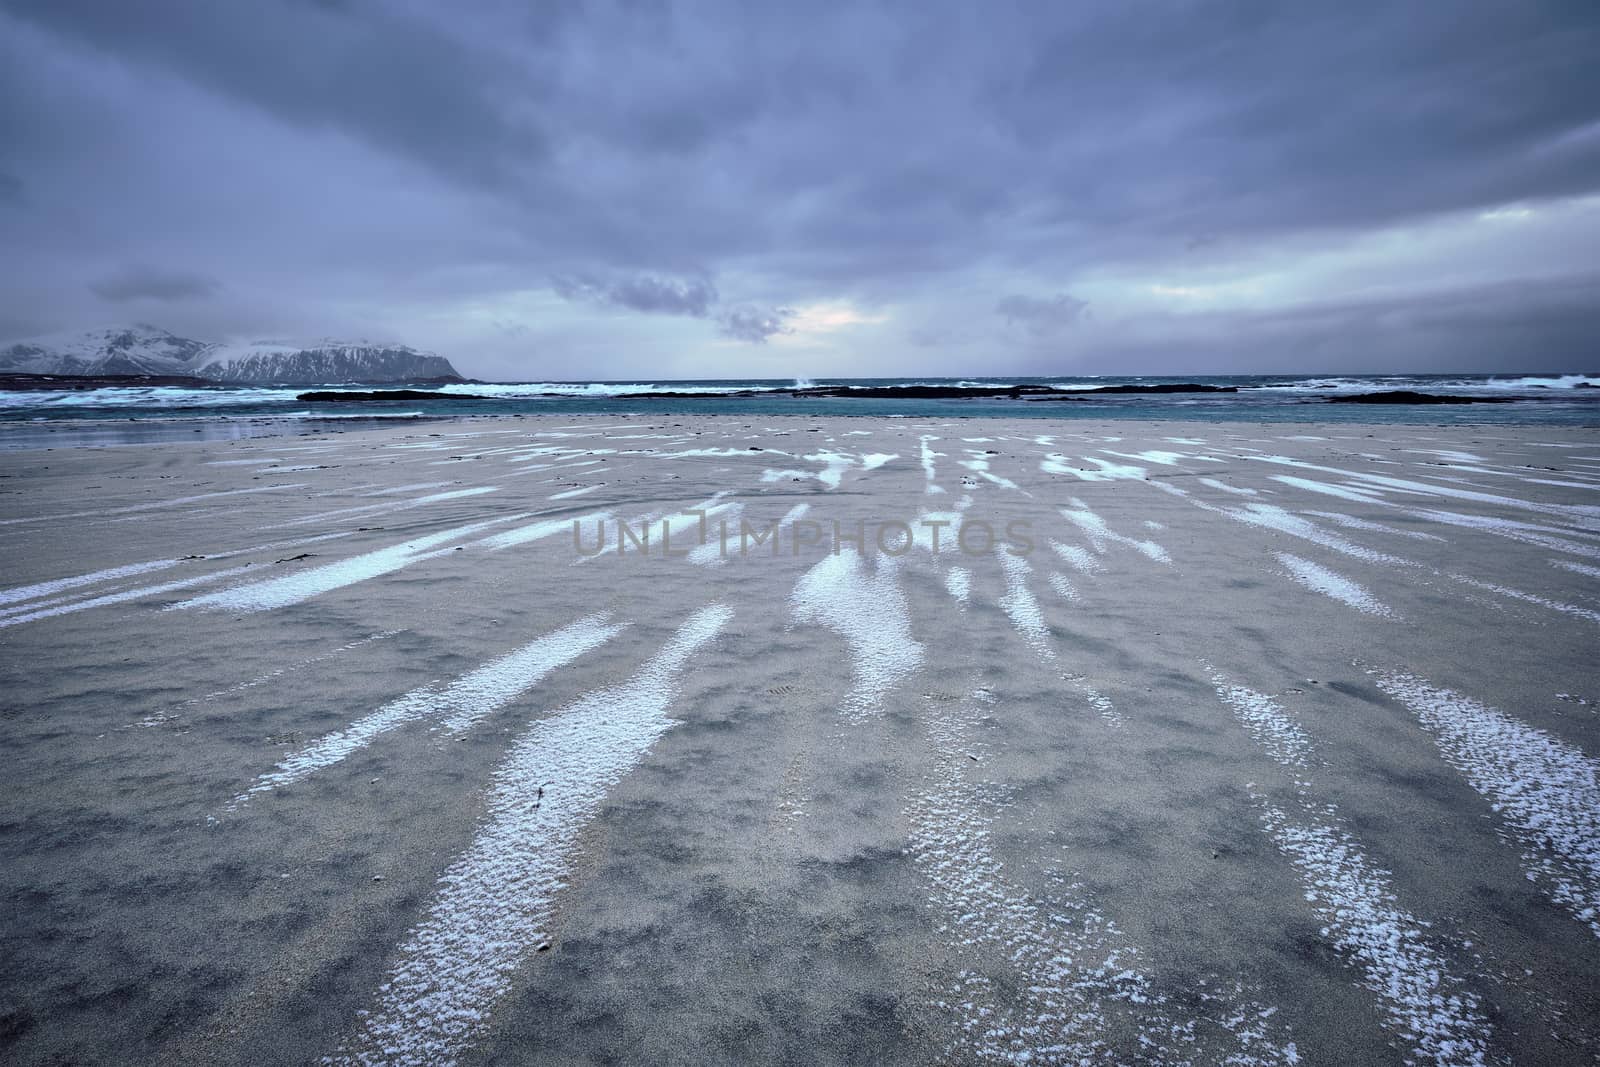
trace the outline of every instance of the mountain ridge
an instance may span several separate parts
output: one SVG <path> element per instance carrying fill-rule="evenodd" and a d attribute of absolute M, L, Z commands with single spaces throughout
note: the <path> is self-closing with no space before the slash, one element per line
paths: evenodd
<path fill-rule="evenodd" d="M 300 385 L 345 382 L 376 383 L 433 379 L 465 380 L 445 357 L 404 345 L 328 340 L 306 344 L 272 341 L 248 342 L 207 342 L 182 337 L 146 323 L 23 339 L 0 347 L 0 373 L 96 377 L 131 375 L 184 376 L 232 384 Z"/>

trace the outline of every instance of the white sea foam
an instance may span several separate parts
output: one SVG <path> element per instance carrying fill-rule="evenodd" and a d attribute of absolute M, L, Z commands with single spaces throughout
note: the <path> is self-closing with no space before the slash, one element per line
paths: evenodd
<path fill-rule="evenodd" d="M 667 714 L 677 697 L 678 678 L 690 657 L 712 641 L 733 615 L 726 606 L 713 605 L 697 612 L 677 632 L 670 643 L 623 685 L 591 693 L 548 718 L 533 724 L 516 742 L 494 775 L 487 799 L 487 818 L 467 850 L 441 875 L 437 896 L 398 949 L 396 960 L 354 1039 L 332 1060 L 338 1063 L 423 1067 L 455 1063 L 484 1034 L 494 1007 L 510 988 L 517 971 L 551 934 L 553 899 L 567 877 L 579 833 L 598 814 L 609 791 L 642 761 L 655 742 L 678 722 Z"/>
<path fill-rule="evenodd" d="M 1392 619 L 1398 617 L 1392 610 L 1374 598 L 1359 584 L 1304 558 L 1287 553 L 1278 552 L 1274 556 L 1296 582 L 1308 589 L 1329 597 L 1367 614 Z"/>
<path fill-rule="evenodd" d="M 1378 687 L 1411 710 L 1434 738 L 1443 756 L 1491 805 L 1523 849 L 1524 866 L 1530 878 L 1544 886 L 1550 896 L 1600 937 L 1600 764 L 1574 746 L 1498 710 L 1409 674 L 1396 672 L 1379 675 Z"/>
<path fill-rule="evenodd" d="M 853 663 L 853 686 L 839 710 L 853 719 L 881 711 L 882 698 L 923 663 L 924 647 L 911 636 L 908 605 L 898 582 L 898 567 L 892 557 L 879 556 L 876 570 L 869 575 L 861 556 L 850 548 L 824 558 L 802 577 L 789 598 L 798 620 L 820 624 L 842 635 L 848 643 Z"/>

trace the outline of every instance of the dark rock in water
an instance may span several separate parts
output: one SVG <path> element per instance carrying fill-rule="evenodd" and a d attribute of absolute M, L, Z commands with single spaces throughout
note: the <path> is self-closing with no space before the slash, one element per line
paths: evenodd
<path fill-rule="evenodd" d="M 136 374 L 57 375 L 16 373 L 12 374 L 0 374 L 0 390 L 34 391 L 49 390 L 83 391 L 103 388 L 156 387 L 215 388 L 218 382 L 188 376 Z"/>
<path fill-rule="evenodd" d="M 1514 402 L 1511 398 L 1482 397 L 1446 394 L 1428 394 L 1407 390 L 1392 390 L 1370 393 L 1328 396 L 1327 401 L 1331 403 L 1390 404 L 1415 404 L 1419 405 L 1436 404 L 1504 403 Z"/>
<path fill-rule="evenodd" d="M 1238 393 L 1238 386 L 1219 386 L 1196 383 L 1161 383 L 1149 385 L 1125 384 L 1086 389 L 1048 389 L 1050 395 L 1038 399 L 1080 399 L 1103 395 L 1205 393 Z"/>
<path fill-rule="evenodd" d="M 1018 398 L 1028 395 L 1052 393 L 1058 391 L 1049 386 L 1031 385 L 1003 386 L 965 386 L 910 385 L 906 386 L 825 386 L 791 390 L 792 395 L 801 398 L 927 399 Z"/>
<path fill-rule="evenodd" d="M 368 391 L 349 390 L 329 391 L 315 391 L 298 394 L 296 400 L 303 402 L 345 403 L 368 402 L 389 402 L 431 400 L 482 400 L 490 398 L 477 395 L 446 393 L 429 390 L 395 389 Z"/>
<path fill-rule="evenodd" d="M 757 397 L 792 397 L 798 399 L 853 399 L 926 400 L 967 399 L 1080 400 L 1106 394 L 1187 393 L 1237 393 L 1236 386 L 1216 386 L 1193 383 L 1166 383 L 1153 385 L 1121 385 L 1092 389 L 1065 389 L 1049 385 L 1023 384 L 1004 386 L 912 385 L 868 386 L 834 385 L 764 391 L 740 390 L 712 393 L 691 393 L 664 391 L 626 395 L 619 398 L 631 400 L 686 399 L 715 399 Z"/>

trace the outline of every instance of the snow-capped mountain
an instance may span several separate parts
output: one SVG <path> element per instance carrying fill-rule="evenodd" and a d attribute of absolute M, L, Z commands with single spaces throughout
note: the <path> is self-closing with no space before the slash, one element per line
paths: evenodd
<path fill-rule="evenodd" d="M 222 344 L 210 346 L 189 366 L 193 375 L 228 382 L 317 383 L 338 382 L 376 382 L 461 377 L 445 358 L 405 346 L 377 345 L 361 342 L 352 343 L 322 342 L 310 347 L 272 343 L 250 344 Z"/>
<path fill-rule="evenodd" d="M 446 358 L 406 346 L 322 341 L 307 345 L 280 342 L 210 343 L 179 337 L 156 327 L 141 325 L 36 338 L 0 347 L 0 372 L 60 375 L 181 375 L 231 383 L 312 384 L 343 382 L 384 382 L 461 377 Z"/>
<path fill-rule="evenodd" d="M 208 347 L 205 343 L 182 338 L 154 327 L 139 325 L 128 328 L 102 329 L 75 334 L 61 334 L 35 338 L 0 348 L 0 372 L 69 375 L 177 375 L 190 373 L 191 361 Z"/>

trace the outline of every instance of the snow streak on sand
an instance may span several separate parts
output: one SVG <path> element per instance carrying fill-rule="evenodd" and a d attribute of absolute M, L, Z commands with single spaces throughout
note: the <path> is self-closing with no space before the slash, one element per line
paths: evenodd
<path fill-rule="evenodd" d="M 61 604 L 57 601 L 48 602 L 54 606 L 47 607 L 43 604 L 25 605 L 12 609 L 0 619 L 1 628 L 95 608 L 148 598 L 245 573 L 252 567 L 245 565 L 150 586 L 140 587 Z"/>
<path fill-rule="evenodd" d="M 583 516 L 544 520 L 528 525 L 501 532 L 482 539 L 479 544 L 492 551 L 496 551 L 544 539 L 566 531 L 575 531 L 580 524 L 593 522 L 601 525 L 613 516 L 607 511 Z"/>
<path fill-rule="evenodd" d="M 1559 560 L 1550 560 L 1551 565 L 1590 577 L 1600 579 L 1600 567 L 1596 567 L 1571 561 Z"/>
<path fill-rule="evenodd" d="M 1199 483 L 1229 494 L 1249 496 L 1257 495 L 1258 491 L 1249 487 L 1234 486 L 1220 480 L 1208 477 L 1199 479 Z"/>
<path fill-rule="evenodd" d="M 730 553 L 739 551 L 739 522 L 743 516 L 744 504 L 737 502 L 732 502 L 720 509 L 715 527 L 716 533 L 714 538 L 708 536 L 705 542 L 690 550 L 686 558 L 689 563 L 701 566 L 717 566 L 726 562 Z"/>
<path fill-rule="evenodd" d="M 1258 795 L 1264 828 L 1306 881 L 1308 899 L 1327 925 L 1324 934 L 1363 968 L 1365 986 L 1381 998 L 1388 1022 L 1411 1043 L 1418 1057 L 1446 1067 L 1479 1067 L 1486 1063 L 1489 1026 L 1477 997 L 1450 975 L 1446 963 L 1426 941 L 1425 924 L 1398 906 L 1392 888 L 1392 875 L 1370 861 L 1353 838 L 1335 826 L 1321 823 L 1299 824 Z"/>
<path fill-rule="evenodd" d="M 572 489 L 548 496 L 549 500 L 560 500 L 573 498 L 603 488 L 601 484 L 596 484 Z"/>
<path fill-rule="evenodd" d="M 103 583 L 167 568 L 177 565 L 181 560 L 173 558 L 126 565 L 81 575 L 0 590 L 0 605 L 42 598 L 85 585 Z"/>
<path fill-rule="evenodd" d="M 1122 465 L 1095 457 L 1085 457 L 1086 461 L 1095 465 L 1094 470 L 1072 466 L 1064 456 L 1053 454 L 1041 461 L 1040 468 L 1044 473 L 1069 474 L 1086 481 L 1146 480 L 1146 468 L 1129 465 Z"/>
<path fill-rule="evenodd" d="M 1320 529 L 1315 524 L 1276 505 L 1252 503 L 1239 507 L 1223 507 L 1196 500 L 1190 500 L 1195 506 L 1207 511 L 1224 515 L 1243 524 L 1290 534 L 1334 551 L 1369 562 L 1409 566 L 1416 566 L 1411 561 L 1370 549 Z"/>
<path fill-rule="evenodd" d="M 1378 502 L 1376 490 L 1337 486 L 1292 476 L 1273 475 L 1271 479 L 1295 488 L 1331 496 L 1353 502 L 1368 504 Z"/>
<path fill-rule="evenodd" d="M 442 728 L 452 733 L 462 733 L 533 687 L 553 670 L 582 656 L 615 636 L 624 627 L 605 624 L 609 615 L 601 612 L 554 631 L 445 685 L 431 683 L 396 699 L 344 729 L 328 735 L 281 761 L 274 770 L 259 777 L 249 790 L 235 798 L 229 809 L 237 807 L 251 796 L 297 782 L 350 756 L 386 733 L 418 720 L 443 718 Z"/>
<path fill-rule="evenodd" d="M 1065 600 L 1075 602 L 1081 599 L 1079 593 L 1067 577 L 1060 572 L 1054 571 L 1049 574 L 1048 581 L 1054 591 Z"/>
<path fill-rule="evenodd" d="M 789 478 L 819 480 L 828 491 L 839 489 L 844 473 L 858 463 L 862 471 L 871 471 L 897 458 L 898 454 L 864 453 L 857 456 L 825 450 L 799 458 L 823 465 L 823 470 L 812 472 L 789 469 L 768 469 L 763 472 L 761 482 L 774 482 Z"/>
<path fill-rule="evenodd" d="M 1045 621 L 1039 604 L 1027 585 L 1032 569 L 1026 559 L 1002 550 L 999 554 L 1008 590 L 1000 599 L 1000 604 L 1014 627 L 1042 659 L 1053 659 L 1055 654 L 1050 645 L 1050 631 Z"/>
<path fill-rule="evenodd" d="M 0 519 L 0 526 L 89 517 L 103 517 L 117 515 L 134 514 L 146 511 L 208 501 L 218 498 L 282 491 L 307 487 L 308 483 L 293 483 L 204 493 L 100 510 L 92 510 L 52 515 L 39 515 L 7 519 Z"/>
<path fill-rule="evenodd" d="M 1576 531 L 1520 522 L 1496 516 L 1470 515 L 1432 509 L 1414 509 L 1407 512 L 1414 517 L 1487 533 L 1523 543 L 1581 556 L 1600 559 L 1600 546 L 1571 539 L 1574 536 L 1587 536 Z"/>
<path fill-rule="evenodd" d="M 1320 518 L 1326 519 L 1346 528 L 1374 532 L 1384 533 L 1416 540 L 1444 542 L 1444 538 L 1437 535 L 1421 531 L 1405 529 L 1336 512 L 1308 510 L 1304 514 Z"/>
<path fill-rule="evenodd" d="M 184 601 L 172 606 L 181 609 L 196 608 L 242 612 L 267 611 L 298 603 L 330 591 L 396 571 L 417 562 L 444 554 L 451 549 L 436 547 L 465 537 L 506 520 L 495 519 L 457 527 L 347 559 L 276 578 L 234 587 Z"/>
<path fill-rule="evenodd" d="M 1087 507 L 1082 500 L 1073 497 L 1070 508 L 1060 509 L 1063 516 L 1083 530 L 1095 551 L 1104 555 L 1108 542 L 1126 545 L 1157 562 L 1171 564 L 1171 559 L 1164 548 L 1154 541 L 1134 539 L 1111 531 L 1103 519 Z"/>
<path fill-rule="evenodd" d="M 1125 1060 L 1129 1052 L 1146 1062 L 1192 1062 L 1201 1041 L 1221 1044 L 1228 1064 L 1292 1064 L 1298 1061 L 1295 1045 L 1272 1031 L 1275 1008 L 1242 1003 L 1201 990 L 1191 991 L 1201 1004 L 1201 1015 L 1183 1019 L 1137 968 L 1138 951 L 1112 921 L 1097 911 L 1085 887 L 1056 877 L 1048 896 L 1037 896 L 1012 881 L 992 844 L 996 816 L 1008 801 L 1000 787 L 967 779 L 986 746 L 973 737 L 974 725 L 994 696 L 980 689 L 973 708 L 930 704 L 923 719 L 937 755 L 920 792 L 905 811 L 912 826 L 909 849 L 930 890 L 929 903 L 945 918 L 958 952 L 974 964 L 958 974 L 954 996 L 933 1006 L 958 1018 L 957 1034 L 945 1054 L 949 1060 L 1021 1064 L 1081 1064 Z M 1113 1034 L 1135 1030 L 1137 1050 L 1112 1047 Z"/>
<path fill-rule="evenodd" d="M 1274 556 L 1296 582 L 1308 589 L 1339 601 L 1364 613 L 1391 619 L 1398 617 L 1392 610 L 1375 599 L 1359 584 L 1304 558 L 1280 551 Z"/>
<path fill-rule="evenodd" d="M 973 472 L 979 476 L 1005 489 L 1021 491 L 1019 486 L 1011 480 L 995 474 L 990 471 L 990 464 L 987 459 L 979 458 L 959 461 L 961 466 Z"/>
<path fill-rule="evenodd" d="M 1490 803 L 1522 847 L 1525 869 L 1532 880 L 1544 883 L 1550 895 L 1600 937 L 1600 764 L 1573 746 L 1500 711 L 1406 673 L 1381 674 L 1377 685 L 1412 711 L 1435 740 L 1444 758 Z"/>
<path fill-rule="evenodd" d="M 442 875 L 438 894 L 428 912 L 397 950 L 399 959 L 380 988 L 374 1010 L 362 1021 L 359 1034 L 333 1062 L 356 1064 L 432 1065 L 455 1063 L 487 1028 L 489 1012 L 510 987 L 517 969 L 550 933 L 555 895 L 564 882 L 577 835 L 598 813 L 608 791 L 638 764 L 661 735 L 678 723 L 666 714 L 676 698 L 678 678 L 689 658 L 714 639 L 732 616 L 730 608 L 716 604 L 696 612 L 677 632 L 670 643 L 624 685 L 591 693 L 524 732 L 495 773 L 487 800 L 488 818 L 465 853 Z"/>
<path fill-rule="evenodd" d="M 869 576 L 861 556 L 851 548 L 829 556 L 811 568 L 797 584 L 790 598 L 796 617 L 802 621 L 818 623 L 842 635 L 848 643 L 854 666 L 854 685 L 839 710 L 852 720 L 879 712 L 882 698 L 923 662 L 924 648 L 911 636 L 908 604 L 898 582 L 898 567 L 892 557 L 879 556 L 875 572 Z"/>
<path fill-rule="evenodd" d="M 1049 544 L 1053 551 L 1080 573 L 1091 574 L 1102 569 L 1102 564 L 1096 557 L 1080 546 L 1063 544 L 1052 539 Z"/>
<path fill-rule="evenodd" d="M 1309 782 L 1298 775 L 1293 779 L 1301 815 L 1296 820 L 1250 784 L 1250 794 L 1260 808 L 1263 828 L 1303 877 L 1307 900 L 1327 925 L 1321 933 L 1360 967 L 1365 987 L 1380 997 L 1388 1024 L 1407 1039 L 1418 1057 L 1448 1067 L 1481 1067 L 1486 1061 L 1489 1026 L 1477 999 L 1448 969 L 1445 959 L 1427 942 L 1427 924 L 1400 908 L 1392 888 L 1392 875 L 1371 861 L 1354 838 L 1338 826 L 1337 808 L 1312 801 Z M 1229 682 L 1220 672 L 1204 664 L 1219 697 L 1235 711 L 1245 729 L 1266 754 L 1293 774 L 1310 764 L 1311 739 L 1273 698 Z"/>
<path fill-rule="evenodd" d="M 1579 606 L 1556 601 L 1541 596 L 1460 574 L 1451 574 L 1450 577 L 1464 584 L 1514 599 L 1535 604 L 1545 608 L 1580 618 L 1600 626 L 1600 612 Z"/>
<path fill-rule="evenodd" d="M 129 727 L 149 728 L 162 725 L 176 718 L 175 712 L 229 696 L 276 681 L 284 676 L 338 657 L 357 648 L 394 637 L 408 631 L 401 629 L 377 632 L 292 663 L 286 664 L 242 682 L 195 697 L 187 699 L 173 706 L 171 711 L 156 714 L 129 724 Z"/>
<path fill-rule="evenodd" d="M 1217 694 L 1236 714 L 1246 731 L 1259 746 L 1278 763 L 1286 767 L 1301 768 L 1308 766 L 1312 743 L 1310 737 L 1288 714 L 1283 707 L 1269 696 L 1230 682 L 1207 663 L 1206 668 Z"/>
<path fill-rule="evenodd" d="M 920 439 L 920 453 L 922 466 L 926 477 L 926 491 L 930 494 L 938 494 L 946 492 L 944 488 L 936 484 L 936 470 L 935 459 L 946 455 L 933 450 L 930 446 L 930 442 L 941 440 L 938 436 L 922 435 Z"/>
<path fill-rule="evenodd" d="M 954 599 L 961 605 L 963 610 L 969 601 L 971 592 L 971 572 L 965 568 L 952 566 L 944 572 L 944 582 L 947 590 Z"/>

